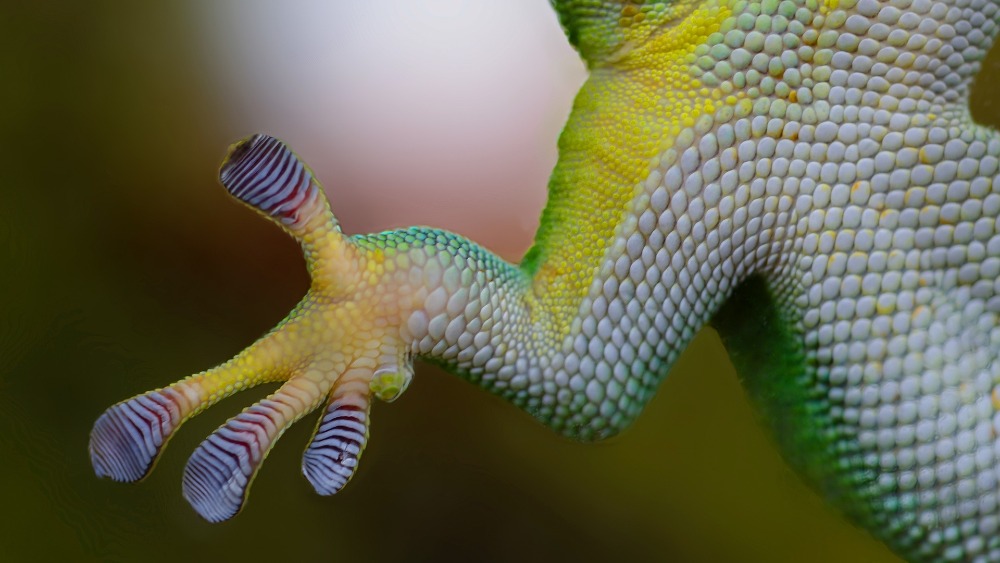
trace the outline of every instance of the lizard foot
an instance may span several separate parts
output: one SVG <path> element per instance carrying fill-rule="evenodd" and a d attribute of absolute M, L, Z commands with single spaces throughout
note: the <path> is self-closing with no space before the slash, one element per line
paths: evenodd
<path fill-rule="evenodd" d="M 371 396 L 390 401 L 399 396 L 413 377 L 408 348 L 400 338 L 400 291 L 379 265 L 379 257 L 357 246 L 341 234 L 318 183 L 304 164 L 279 140 L 258 134 L 233 146 L 220 172 L 222 183 L 232 195 L 278 223 L 303 243 L 313 280 L 309 293 L 280 325 L 224 365 L 111 406 L 97 421 L 91 433 L 90 456 L 97 475 L 123 482 L 136 482 L 148 475 L 170 437 L 184 421 L 231 394 L 263 382 L 284 381 L 278 391 L 229 420 L 198 447 L 186 464 L 182 494 L 205 520 L 217 522 L 233 517 L 242 509 L 254 477 L 271 447 L 290 425 L 326 401 L 327 405 L 303 458 L 302 472 L 320 495 L 333 495 L 351 479 L 367 440 Z"/>

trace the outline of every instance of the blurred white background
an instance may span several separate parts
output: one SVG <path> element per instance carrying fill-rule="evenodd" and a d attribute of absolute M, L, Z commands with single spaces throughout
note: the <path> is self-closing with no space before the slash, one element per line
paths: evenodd
<path fill-rule="evenodd" d="M 281 2 L 232 0 L 199 4 L 196 13 L 216 88 L 227 95 L 228 119 L 271 134 L 286 140 L 318 174 L 347 233 L 364 232 L 424 224 L 459 232 L 516 261 L 530 244 L 545 200 L 546 182 L 557 157 L 556 141 L 570 109 L 574 95 L 587 75 L 584 66 L 567 42 L 548 2 L 537 0 L 382 0 L 378 2 L 331 2 L 300 0 Z"/>

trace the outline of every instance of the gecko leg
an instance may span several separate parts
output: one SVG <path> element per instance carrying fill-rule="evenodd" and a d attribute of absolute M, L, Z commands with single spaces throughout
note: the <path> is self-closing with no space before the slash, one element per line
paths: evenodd
<path fill-rule="evenodd" d="M 258 134 L 233 147 L 221 170 L 221 181 L 230 194 L 280 225 L 302 244 L 312 281 L 309 292 L 291 314 L 268 336 L 222 368 L 117 405 L 99 419 L 92 434 L 91 451 L 96 473 L 122 481 L 136 481 L 146 474 L 171 433 L 186 418 L 245 386 L 265 381 L 281 381 L 285 384 L 273 395 L 230 420 L 203 443 L 192 456 L 184 477 L 184 494 L 200 515 L 213 522 L 231 518 L 244 506 L 250 484 L 270 448 L 288 426 L 327 400 L 327 406 L 303 459 L 302 472 L 320 495 L 334 494 L 351 479 L 367 439 L 371 397 L 391 401 L 405 391 L 412 378 L 411 359 L 418 357 L 437 363 L 546 417 L 537 395 L 541 390 L 542 363 L 563 361 L 545 356 L 560 340 L 548 309 L 536 301 L 527 274 L 464 238 L 444 231 L 419 227 L 372 235 L 346 237 L 341 233 L 325 197 L 307 167 L 279 140 Z M 560 426 L 570 435 L 591 436 L 581 420 Z"/>

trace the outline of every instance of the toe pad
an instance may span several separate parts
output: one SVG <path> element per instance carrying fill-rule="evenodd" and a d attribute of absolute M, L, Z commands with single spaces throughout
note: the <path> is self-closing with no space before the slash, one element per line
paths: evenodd
<path fill-rule="evenodd" d="M 368 410 L 339 399 L 332 402 L 321 420 L 315 436 L 304 454 L 302 472 L 320 495 L 332 495 L 338 492 L 352 477 L 367 439 L 368 429 Z"/>
<path fill-rule="evenodd" d="M 98 476 L 107 477 L 120 482 L 133 482 L 141 480 L 149 473 L 164 445 L 182 421 L 181 406 L 183 399 L 177 392 L 168 389 L 148 393 L 120 403 L 110 408 L 98 419 L 91 433 L 90 450 L 92 464 Z"/>

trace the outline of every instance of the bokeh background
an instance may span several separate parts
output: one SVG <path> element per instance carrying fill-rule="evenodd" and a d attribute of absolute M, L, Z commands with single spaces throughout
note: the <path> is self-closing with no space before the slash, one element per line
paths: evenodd
<path fill-rule="evenodd" d="M 514 261 L 529 247 L 542 205 L 557 137 L 585 72 L 544 0 L 203 1 L 83 2 L 0 2 L 0 561 L 476 561 L 595 560 L 897 562 L 883 547 L 833 513 L 791 473 L 755 422 L 724 351 L 710 328 L 696 338 L 631 431 L 593 446 L 567 442 L 498 399 L 428 366 L 419 365 L 414 383 L 400 401 L 374 406 L 371 441 L 355 479 L 335 498 L 318 498 L 300 474 L 299 461 L 316 415 L 290 429 L 268 458 L 242 515 L 218 526 L 202 522 L 179 494 L 183 465 L 198 443 L 228 418 L 274 389 L 270 385 L 239 394 L 185 424 L 145 483 L 129 486 L 95 479 L 86 452 L 89 428 L 105 407 L 224 361 L 279 321 L 309 285 L 300 251 L 281 231 L 228 198 L 215 177 L 228 144 L 259 130 L 287 140 L 318 174 L 347 233 L 429 224 L 461 232 Z M 1000 124 L 1000 106 L 991 104 L 1000 78 L 999 56 L 992 53 L 974 93 L 974 114 L 985 123 Z"/>

